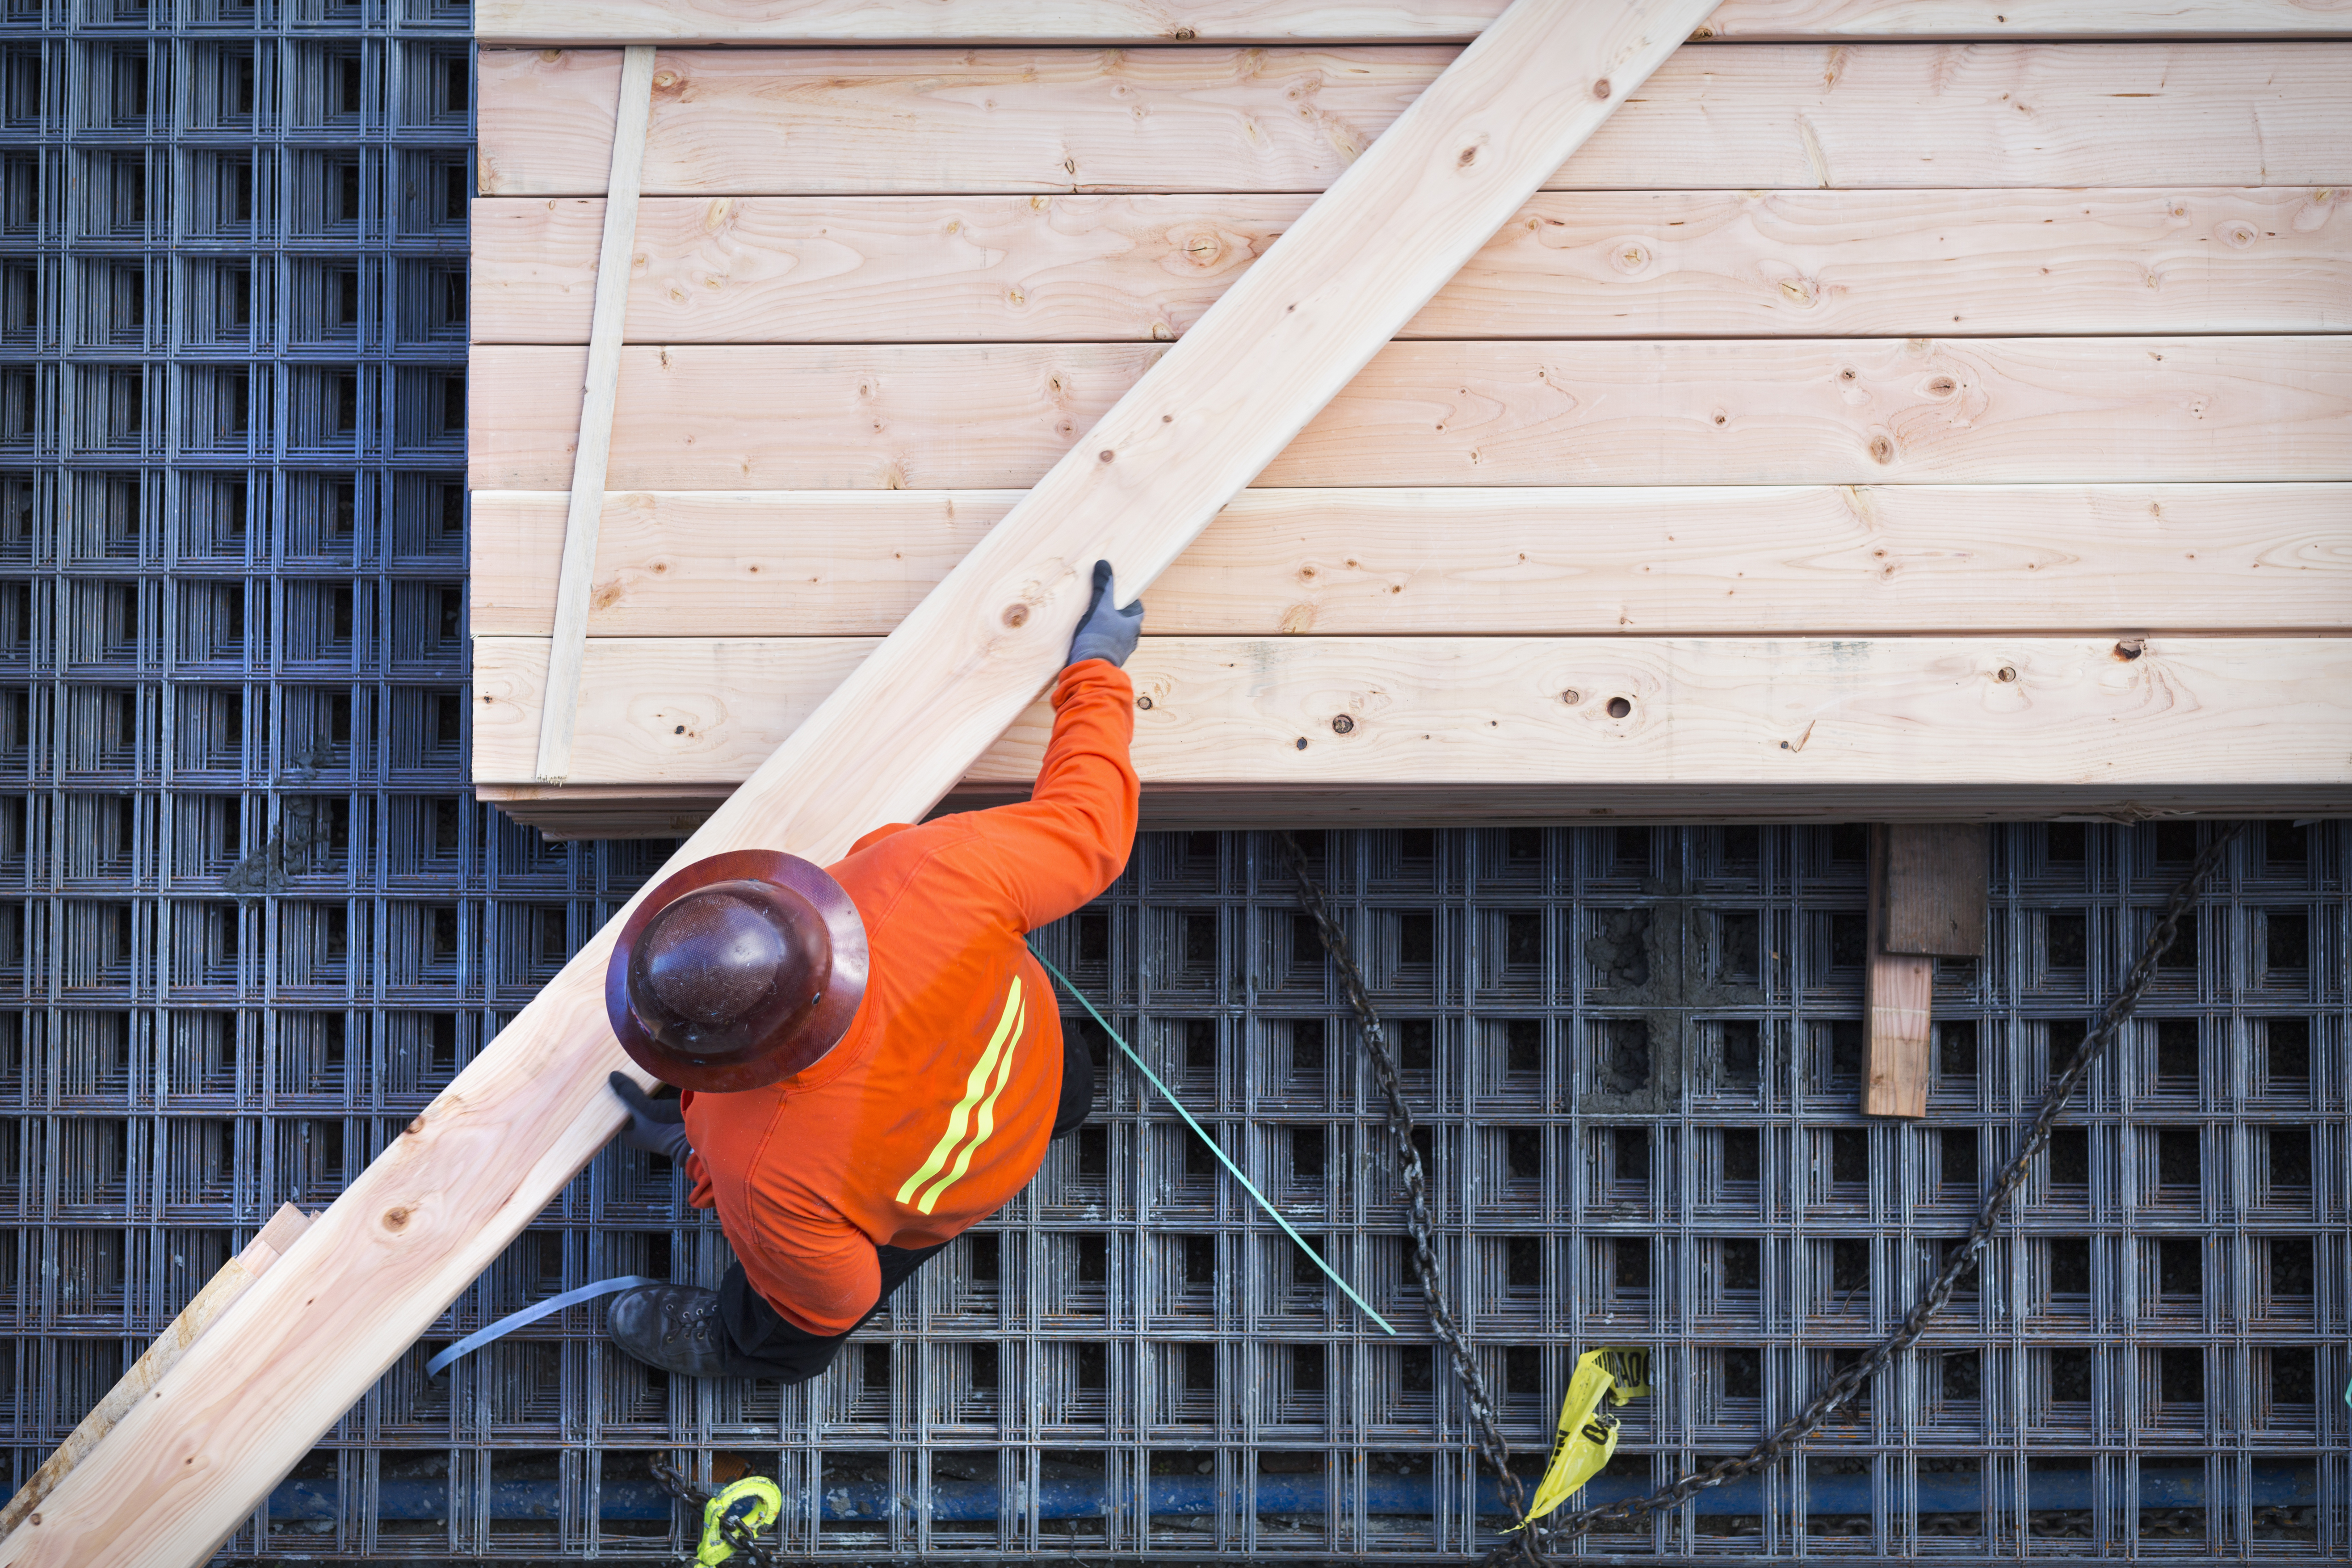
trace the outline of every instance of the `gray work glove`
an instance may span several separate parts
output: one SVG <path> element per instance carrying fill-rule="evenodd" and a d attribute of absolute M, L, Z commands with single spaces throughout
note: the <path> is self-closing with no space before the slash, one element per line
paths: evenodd
<path fill-rule="evenodd" d="M 1116 606 L 1113 596 L 1113 568 L 1108 560 L 1098 560 L 1093 571 L 1093 591 L 1087 612 L 1076 627 L 1066 663 L 1072 664 L 1089 659 L 1104 659 L 1115 665 L 1122 665 L 1137 646 L 1145 611 L 1139 601 L 1122 610 Z"/>
<path fill-rule="evenodd" d="M 683 1125 L 682 1104 L 676 1099 L 655 1101 L 627 1075 L 615 1070 L 608 1078 L 609 1086 L 630 1110 L 630 1121 L 618 1136 L 626 1146 L 663 1155 L 682 1166 L 692 1150 Z"/>

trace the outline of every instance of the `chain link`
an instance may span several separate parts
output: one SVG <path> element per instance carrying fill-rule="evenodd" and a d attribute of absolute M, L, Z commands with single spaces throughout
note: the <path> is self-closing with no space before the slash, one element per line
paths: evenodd
<path fill-rule="evenodd" d="M 1324 892 L 1309 873 L 1303 851 L 1290 833 L 1277 835 L 1325 946 L 1334 962 L 1384 1096 L 1387 1124 L 1396 1144 L 1408 1200 L 1413 1268 L 1423 1294 L 1433 1331 L 1444 1344 L 1464 1389 L 1475 1442 L 1482 1458 L 1496 1475 L 1515 1519 L 1525 1512 L 1523 1481 L 1509 1469 L 1507 1445 L 1479 1364 L 1446 1300 L 1435 1254 L 1426 1182 L 1412 1115 L 1404 1102 L 1401 1075 L 1381 1019 L 1370 998 L 1346 937 Z"/>
<path fill-rule="evenodd" d="M 715 1494 L 691 1482 L 660 1453 L 647 1456 L 648 1471 L 666 1493 L 692 1510 L 695 1520 L 693 1531 L 698 1548 L 709 1506 Z M 740 1558 L 753 1568 L 779 1568 L 781 1554 L 762 1545 L 755 1532 L 730 1514 L 720 1517 L 719 1529 L 723 1537 Z M 689 1552 L 687 1561 L 696 1560 L 697 1552 Z"/>
<path fill-rule="evenodd" d="M 1488 1568 L 1517 1559 L 1542 1561 L 1538 1539 L 1569 1541 L 1603 1523 L 1629 1523 L 1681 1504 L 1704 1491 L 1767 1467 L 1792 1452 L 1855 1397 L 1897 1355 L 1916 1343 L 1973 1268 L 2071 1096 L 2135 1011 L 2206 878 L 2243 829 L 2240 823 L 2217 832 L 2171 894 L 2119 990 L 2052 1082 L 2018 1152 L 1995 1179 L 1966 1239 L 1948 1255 L 1938 1274 L 1894 1333 L 1862 1359 L 1838 1371 L 1801 1413 L 1750 1449 L 1676 1479 L 1646 1496 L 1579 1511 L 1555 1523 L 1539 1524 L 1497 1546 L 1484 1561 Z M 1422 1166 L 1385 1034 L 1324 892 L 1308 872 L 1304 852 L 1290 834 L 1282 833 L 1281 843 L 1337 969 L 1388 1101 L 1388 1124 L 1398 1140 L 1408 1192 L 1415 1259 L 1435 1333 L 1445 1343 L 1465 1387 L 1479 1453 L 1501 1479 L 1515 1517 L 1524 1512 L 1522 1488 L 1507 1468 L 1507 1448 L 1475 1358 L 1438 1286 Z"/>

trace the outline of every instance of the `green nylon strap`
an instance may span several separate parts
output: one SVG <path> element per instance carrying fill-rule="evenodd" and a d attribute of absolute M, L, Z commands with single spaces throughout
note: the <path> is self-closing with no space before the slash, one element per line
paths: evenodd
<path fill-rule="evenodd" d="M 1355 1291 L 1265 1197 L 1246 1175 L 1085 995 L 1042 954 L 1037 953 L 1033 943 L 1031 949 L 1042 967 L 1076 1000 L 1133 1063 L 1261 1207 L 1364 1314 L 1392 1336 L 1398 1332 Z"/>

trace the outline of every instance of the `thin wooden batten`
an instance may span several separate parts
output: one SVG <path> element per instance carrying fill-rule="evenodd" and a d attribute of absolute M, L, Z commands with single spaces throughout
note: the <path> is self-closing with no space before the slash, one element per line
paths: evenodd
<path fill-rule="evenodd" d="M 579 431 L 576 442 L 555 608 L 554 642 L 542 714 L 535 777 L 559 784 L 568 773 L 577 718 L 580 677 L 617 392 L 642 172 L 650 117 L 655 49 L 634 45 L 625 50 L 614 134 L 609 191 L 602 224 Z"/>

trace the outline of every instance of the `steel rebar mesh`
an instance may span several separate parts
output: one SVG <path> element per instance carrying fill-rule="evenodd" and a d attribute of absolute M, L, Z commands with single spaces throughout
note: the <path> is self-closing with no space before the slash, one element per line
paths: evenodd
<path fill-rule="evenodd" d="M 465 782 L 464 242 L 471 152 L 468 15 L 432 0 L 6 0 L 0 28 L 0 1448 L 20 1478 L 280 1200 L 322 1205 L 520 1007 L 666 852 L 651 844 L 551 846 L 471 802 Z M 1971 1213 L 2049 1070 L 2097 1010 L 2203 828 L 2050 824 L 1996 829 L 1992 955 L 1938 970 L 1938 1075 L 1924 1124 L 1858 1117 L 1863 864 L 1854 829 L 1500 829 L 1307 836 L 1396 1045 L 1429 1173 L 1441 1267 L 1517 1453 L 1540 1455 L 1571 1357 L 1601 1343 L 1647 1345 L 1660 1375 L 1596 1494 L 1742 1450 L 1898 1313 Z M 1097 1040 L 1105 1103 L 1010 1209 L 939 1260 L 827 1376 L 805 1389 L 674 1385 L 603 1347 L 596 1308 L 552 1318 L 428 1381 L 430 1351 L 527 1301 L 620 1272 L 716 1280 L 725 1243 L 661 1163 L 618 1148 L 599 1158 L 328 1437 L 226 1550 L 231 1557 L 664 1557 L 682 1541 L 647 1459 L 676 1453 L 698 1480 L 758 1468 L 786 1481 L 785 1549 L 830 1555 L 1457 1558 L 1505 1522 L 1476 1482 L 1456 1386 L 1425 1335 L 1389 1339 L 1359 1319 Z M 1978 1280 L 1881 1388 L 1792 1464 L 1591 1549 L 1674 1561 L 1745 1552 L 1974 1561 L 2046 1555 L 2344 1561 L 2347 1540 L 2347 828 L 2263 824 L 2239 844 L 2120 1049 L 2100 1066 Z M 1150 835 L 1118 889 L 1042 940 L 1314 1241 L 1396 1322 L 1419 1322 L 1401 1189 L 1344 1001 L 1270 839 Z"/>

